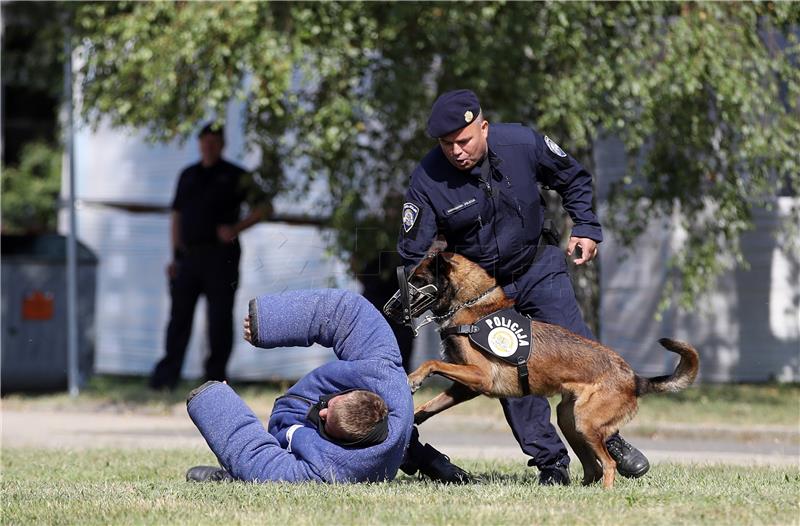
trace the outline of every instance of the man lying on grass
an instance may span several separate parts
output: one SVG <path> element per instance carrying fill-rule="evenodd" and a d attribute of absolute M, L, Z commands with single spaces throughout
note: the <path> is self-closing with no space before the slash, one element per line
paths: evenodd
<path fill-rule="evenodd" d="M 187 403 L 188 413 L 223 467 L 196 466 L 187 472 L 187 480 L 203 481 L 208 480 L 354 482 L 391 480 L 395 477 L 412 433 L 413 403 L 396 340 L 384 317 L 360 295 L 338 290 L 295 291 L 260 297 L 250 303 L 250 315 L 245 321 L 245 339 L 256 346 L 264 348 L 321 345 L 331 347 L 339 359 L 319 367 L 302 378 L 276 401 L 266 430 L 253 412 L 226 383 L 207 382 L 190 393 Z"/>

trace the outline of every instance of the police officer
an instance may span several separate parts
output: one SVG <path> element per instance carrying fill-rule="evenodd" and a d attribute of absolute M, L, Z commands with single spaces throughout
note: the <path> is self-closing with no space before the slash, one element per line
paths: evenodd
<path fill-rule="evenodd" d="M 233 304 L 238 281 L 238 269 L 240 254 L 238 234 L 259 221 L 263 215 L 263 209 L 253 209 L 244 219 L 240 219 L 241 207 L 245 197 L 246 170 L 223 159 L 224 133 L 223 128 L 209 124 L 201 130 L 198 137 L 201 161 L 182 170 L 172 205 L 171 222 L 171 239 L 173 258 L 167 268 L 171 298 L 171 310 L 166 339 L 166 356 L 157 364 L 150 377 L 150 386 L 155 389 L 174 388 L 179 380 L 185 352 L 190 336 L 196 302 L 201 294 L 206 296 L 208 333 L 211 352 L 204 364 L 206 380 L 226 380 L 226 366 L 231 352 L 233 340 Z"/>
<path fill-rule="evenodd" d="M 477 263 L 495 278 L 508 296 L 514 299 L 518 310 L 536 320 L 559 325 L 588 338 L 594 337 L 582 318 L 567 271 L 565 258 L 552 233 L 543 231 L 545 205 L 537 184 L 554 189 L 562 196 L 564 206 L 574 223 L 567 250 L 568 255 L 576 254 L 575 264 L 584 264 L 594 258 L 602 236 L 600 224 L 592 209 L 592 183 L 590 174 L 550 138 L 520 124 L 492 124 L 484 119 L 477 96 L 469 90 L 457 90 L 442 94 L 433 105 L 427 125 L 428 134 L 439 141 L 414 170 L 404 204 L 398 250 L 408 270 L 421 260 L 437 235 L 443 235 L 447 243 L 447 250 L 461 254 Z M 527 464 L 539 467 L 541 484 L 569 484 L 567 451 L 550 422 L 550 408 L 546 399 L 537 395 L 522 398 L 500 399 L 505 416 L 523 451 L 532 457 Z M 606 444 L 621 476 L 642 477 L 650 467 L 642 453 L 615 434 Z"/>

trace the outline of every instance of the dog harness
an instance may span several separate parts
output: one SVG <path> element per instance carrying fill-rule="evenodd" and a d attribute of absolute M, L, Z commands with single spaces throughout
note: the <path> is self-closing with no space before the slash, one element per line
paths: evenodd
<path fill-rule="evenodd" d="M 481 350 L 510 364 L 516 366 L 520 385 L 524 395 L 530 394 L 527 363 L 533 348 L 532 339 L 531 320 L 512 308 L 495 311 L 472 324 L 459 325 L 440 330 L 441 339 L 454 335 L 466 335 L 472 344 Z"/>

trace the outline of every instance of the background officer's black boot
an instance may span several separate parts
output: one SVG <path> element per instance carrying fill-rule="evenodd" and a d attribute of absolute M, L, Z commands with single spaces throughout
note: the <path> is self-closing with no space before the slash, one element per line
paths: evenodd
<path fill-rule="evenodd" d="M 539 485 L 562 485 L 567 486 L 570 484 L 569 465 L 569 457 L 564 456 L 553 464 L 545 466 L 539 467 L 540 472 L 539 477 Z M 535 465 L 533 459 L 528 461 L 528 466 L 531 466 Z"/>
<path fill-rule="evenodd" d="M 419 441 L 417 428 L 414 427 L 409 445 L 403 462 L 399 468 L 409 476 L 419 472 L 435 481 L 456 484 L 464 484 L 478 481 L 478 479 L 457 466 L 451 463 L 449 458 L 428 444 L 422 445 Z"/>
<path fill-rule="evenodd" d="M 216 466 L 196 466 L 189 469 L 186 474 L 186 480 L 192 482 L 205 482 L 209 481 L 218 482 L 230 482 L 234 480 L 232 476 L 224 469 Z"/>
<path fill-rule="evenodd" d="M 167 362 L 167 357 L 157 364 L 148 379 L 148 387 L 154 390 L 160 391 L 165 390 L 170 391 L 174 390 L 180 378 L 180 371 L 175 372 L 173 367 Z"/>
<path fill-rule="evenodd" d="M 606 447 L 610 455 L 617 464 L 617 470 L 620 475 L 629 478 L 637 478 L 642 476 L 648 471 L 650 467 L 648 459 L 638 450 L 620 436 L 618 432 L 606 440 Z"/>

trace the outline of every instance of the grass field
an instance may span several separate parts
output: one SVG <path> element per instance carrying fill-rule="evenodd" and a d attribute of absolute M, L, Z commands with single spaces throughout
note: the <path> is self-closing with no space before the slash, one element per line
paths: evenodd
<path fill-rule="evenodd" d="M 215 463 L 213 455 L 204 449 L 156 450 L 93 449 L 82 451 L 3 448 L 2 453 L 2 524 L 274 524 L 303 525 L 398 524 L 429 525 L 582 524 L 669 525 L 692 524 L 735 525 L 747 524 L 800 525 L 800 464 L 778 467 L 701 466 L 658 463 L 643 480 L 618 479 L 612 492 L 593 487 L 544 488 L 537 485 L 537 470 L 521 468 L 520 463 L 452 459 L 485 479 L 483 483 L 466 487 L 443 486 L 403 476 L 390 483 L 328 486 L 316 485 L 188 484 L 183 479 L 187 466 Z M 643 398 L 640 413 L 633 424 L 641 431 L 653 428 L 663 434 L 669 425 L 685 425 L 711 439 L 730 439 L 741 428 L 741 443 L 747 443 L 747 433 L 756 432 L 759 440 L 772 440 L 774 430 L 791 430 L 781 440 L 798 441 L 800 422 L 800 385 L 699 385 L 679 394 Z M 143 380 L 97 376 L 76 400 L 63 395 L 12 395 L 3 398 L 3 409 L 29 411 L 62 409 L 66 411 L 163 414 L 185 414 L 184 395 L 196 384 L 188 382 L 172 393 L 153 393 L 145 388 Z M 454 430 L 461 425 L 507 428 L 498 402 L 481 397 L 447 412 Z M 285 386 L 244 384 L 233 386 L 262 417 Z M 426 389 L 414 396 L 417 403 L 434 396 L 435 390 Z M 573 479 L 580 479 L 577 462 L 572 471 Z"/>
<path fill-rule="evenodd" d="M 224 524 L 357 525 L 361 524 L 466 525 L 545 524 L 561 525 L 646 524 L 650 525 L 705 524 L 757 524 L 780 525 L 799 524 L 800 471 L 795 468 L 770 468 L 698 467 L 661 464 L 647 477 L 637 480 L 618 479 L 616 488 L 607 492 L 598 487 L 538 487 L 533 469 L 522 473 L 516 465 L 468 461 L 463 464 L 486 479 L 483 483 L 464 487 L 442 486 L 403 476 L 391 483 L 346 485 L 231 484 L 193 484 L 182 481 L 185 467 L 200 463 L 214 463 L 210 453 L 195 451 L 151 451 L 92 450 L 79 453 L 66 451 L 14 449 L 3 451 L 2 502 L 2 524 Z"/>

